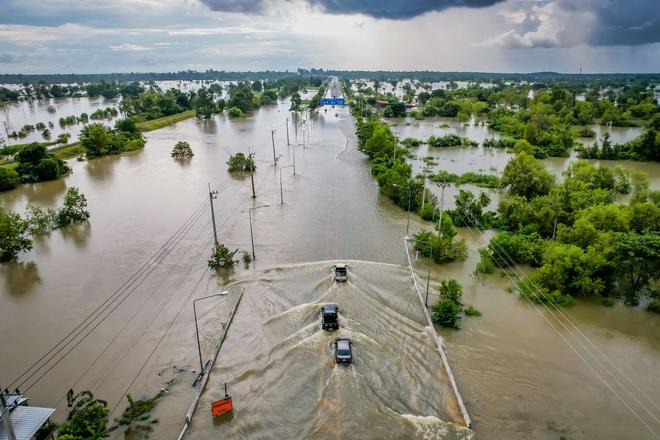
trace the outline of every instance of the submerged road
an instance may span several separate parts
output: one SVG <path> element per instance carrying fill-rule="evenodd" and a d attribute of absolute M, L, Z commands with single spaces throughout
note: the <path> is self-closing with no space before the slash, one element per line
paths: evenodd
<path fill-rule="evenodd" d="M 349 282 L 338 284 L 333 281 L 331 271 L 333 261 L 272 268 L 227 286 L 231 291 L 242 290 L 244 294 L 189 430 L 188 438 L 197 439 L 217 437 L 264 439 L 280 438 L 347 439 L 419 438 L 464 439 L 472 438 L 473 432 L 460 425 L 462 418 L 435 345 L 434 336 L 427 325 L 408 271 L 403 266 L 359 261 L 349 261 Z M 350 337 L 354 347 L 354 363 L 349 366 L 335 366 L 333 344 L 336 337 Z M 322 331 L 320 324 L 320 306 L 326 303 L 338 303 L 340 328 L 333 332 Z M 234 400 L 234 414 L 213 418 L 210 413 L 211 403 L 223 397 L 225 381 Z"/>

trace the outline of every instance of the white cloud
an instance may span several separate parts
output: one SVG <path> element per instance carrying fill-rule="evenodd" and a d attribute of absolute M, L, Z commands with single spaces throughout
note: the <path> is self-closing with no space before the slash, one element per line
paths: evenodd
<path fill-rule="evenodd" d="M 142 51 L 151 50 L 151 48 L 145 46 L 127 43 L 122 44 L 118 45 L 113 45 L 109 46 L 111 50 L 116 51 Z"/>

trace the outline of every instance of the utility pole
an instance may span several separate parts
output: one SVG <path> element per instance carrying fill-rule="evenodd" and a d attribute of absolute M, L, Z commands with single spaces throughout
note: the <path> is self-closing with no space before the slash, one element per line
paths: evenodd
<path fill-rule="evenodd" d="M 294 167 L 294 176 L 295 174 L 295 166 L 293 165 L 289 165 L 279 169 L 280 179 L 280 186 L 281 200 L 281 204 L 283 204 L 283 184 L 282 173 L 283 169 L 289 168 L 290 167 Z"/>
<path fill-rule="evenodd" d="M 428 309 L 428 302 L 429 288 L 430 282 L 431 266 L 433 262 L 432 258 L 433 252 L 433 248 L 431 245 L 430 250 L 429 263 L 428 267 L 427 280 L 426 288 L 425 301 L 425 305 Z"/>
<path fill-rule="evenodd" d="M 256 198 L 255 187 L 254 183 L 253 170 L 253 162 L 254 160 L 253 155 L 254 157 L 253 152 L 252 154 L 249 147 L 248 150 L 249 154 L 248 155 L 250 167 L 250 172 L 252 191 L 252 199 Z"/>
<path fill-rule="evenodd" d="M 296 175 L 296 166 L 295 151 L 296 147 L 294 145 L 293 150 L 293 167 L 294 175 Z"/>
<path fill-rule="evenodd" d="M 273 155 L 274 165 L 277 166 L 277 159 L 276 155 L 274 139 L 274 135 L 276 131 L 275 129 L 271 129 L 272 147 L 273 151 Z"/>
<path fill-rule="evenodd" d="M 450 184 L 446 182 L 443 182 L 437 185 L 441 187 L 441 190 L 442 188 L 441 195 L 440 213 L 439 226 L 438 225 L 439 232 L 439 237 L 441 234 L 442 230 L 441 230 L 443 218 L 444 206 L 444 198 L 445 188 L 450 186 Z"/>
<path fill-rule="evenodd" d="M 212 222 L 214 237 L 214 242 L 215 246 L 214 249 L 218 246 L 218 242 L 216 226 L 214 211 L 214 199 L 217 199 L 218 190 L 213 191 L 211 190 L 210 183 L 208 184 L 209 192 L 210 204 L 211 210 Z"/>
<path fill-rule="evenodd" d="M 426 187 L 427 175 L 426 170 L 425 168 L 424 177 L 423 191 L 422 200 L 422 204 L 421 208 L 422 212 L 423 212 L 425 204 L 425 197 Z"/>
<path fill-rule="evenodd" d="M 290 146 L 289 133 L 288 125 L 289 119 L 287 116 L 286 121 L 286 130 L 287 142 L 287 146 Z"/>

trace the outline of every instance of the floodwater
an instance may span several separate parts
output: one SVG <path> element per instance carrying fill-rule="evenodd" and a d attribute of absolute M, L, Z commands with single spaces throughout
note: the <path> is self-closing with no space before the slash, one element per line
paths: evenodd
<path fill-rule="evenodd" d="M 8 138 L 8 134 L 20 131 L 23 126 L 27 124 L 33 125 L 42 121 L 48 128 L 49 122 L 53 122 L 53 128 L 49 128 L 51 135 L 50 140 L 55 140 L 60 133 L 71 133 L 70 143 L 76 140 L 84 124 L 75 124 L 61 127 L 58 120 L 63 117 L 74 116 L 79 117 L 82 112 L 90 115 L 96 110 L 111 107 L 117 107 L 118 99 L 106 99 L 102 97 L 94 98 L 80 97 L 82 98 L 52 98 L 45 100 L 33 100 L 21 101 L 0 106 L 0 138 L 7 140 L 7 145 L 46 141 L 39 130 L 31 131 L 25 138 Z M 112 126 L 116 117 L 97 121 L 90 119 L 90 122 L 100 122 Z M 52 114 L 48 110 L 49 105 L 57 110 Z"/>
<path fill-rule="evenodd" d="M 379 194 L 363 155 L 356 150 L 352 121 L 345 108 L 324 111 L 305 128 L 289 124 L 289 138 L 295 146 L 296 174 L 292 168 L 294 147 L 286 147 L 287 101 L 238 121 L 219 116 L 205 123 L 191 119 L 148 134 L 145 150 L 86 162 L 70 161 L 74 173 L 62 180 L 25 186 L 0 194 L 1 206 L 21 212 L 27 202 L 46 207 L 58 207 L 68 186 L 77 186 L 88 198 L 91 221 L 59 230 L 36 241 L 34 249 L 20 257 L 21 262 L 0 265 L 0 331 L 3 335 L 0 374 L 2 387 L 20 385 L 35 405 L 56 405 L 59 418 L 65 414 L 64 396 L 69 388 L 92 389 L 118 416 L 128 391 L 135 397 L 151 397 L 166 388 L 155 414 L 161 422 L 154 427 L 157 438 L 176 438 L 192 395 L 192 383 L 198 371 L 191 300 L 229 289 L 233 298 L 240 287 L 246 291 L 197 413 L 191 433 L 198 438 L 251 431 L 257 439 L 275 436 L 351 438 L 356 429 L 375 438 L 456 438 L 452 405 L 444 399 L 448 390 L 437 356 L 414 311 L 403 243 L 407 215 Z M 461 231 L 473 243 L 468 261 L 433 268 L 433 285 L 442 277 L 455 277 L 465 285 L 464 301 L 483 311 L 483 317 L 466 319 L 460 332 L 444 332 L 450 361 L 479 438 L 640 438 L 654 438 L 569 348 L 532 305 L 505 290 L 511 283 L 497 274 L 478 281 L 470 277 L 477 260 L 477 246 L 485 244 L 488 232 L 477 236 Z M 660 331 L 657 317 L 637 308 L 619 306 L 609 309 L 584 301 L 565 313 L 656 405 L 660 400 Z M 207 183 L 220 191 L 214 205 L 219 239 L 233 249 L 251 251 L 248 209 L 266 205 L 252 212 L 256 261 L 248 271 L 240 265 L 230 274 L 211 277 L 205 267 L 212 243 Z M 313 311 L 325 300 L 340 302 L 346 333 L 355 338 L 357 360 L 355 366 L 338 370 L 332 365 L 331 338 L 318 329 Z M 9 384 L 115 292 L 118 299 L 38 372 Z M 217 342 L 213 337 L 230 312 L 231 297 L 201 303 L 210 308 L 200 312 L 203 353 L 206 360 Z M 256 151 L 255 200 L 251 198 L 250 176 L 227 176 L 226 163 L 230 153 Z M 359 274 L 344 287 L 329 284 L 328 263 L 295 264 L 331 260 L 364 260 L 388 264 L 353 263 Z M 233 419 L 211 424 L 208 403 L 222 394 L 225 380 L 238 403 Z M 179 139 L 190 143 L 196 156 L 188 162 L 173 161 L 168 154 Z M 270 128 L 274 133 L 279 166 L 274 168 Z M 416 261 L 420 278 L 425 276 L 425 261 Z M 412 218 L 411 230 L 430 226 Z M 63 362 L 51 365 L 80 340 Z M 343 423 L 338 432 L 331 424 L 338 419 Z"/>
<path fill-rule="evenodd" d="M 323 439 L 354 438 L 459 439 L 472 438 L 472 431 L 450 422 L 462 420 L 441 363 L 416 294 L 411 285 L 410 272 L 403 266 L 349 261 L 349 279 L 347 283 L 334 283 L 331 276 L 332 261 L 276 268 L 255 274 L 230 286 L 231 290 L 242 290 L 244 295 L 239 308 L 192 423 L 189 439 L 204 439 L 217 437 L 262 439 L 283 438 L 308 438 Z M 333 342 L 338 337 L 350 337 L 353 346 L 354 363 L 348 366 L 335 366 Z M 235 409 L 232 416 L 213 419 L 208 412 L 212 402 L 223 398 L 225 381 L 233 398 Z M 319 310 L 324 303 L 338 304 L 340 329 L 332 332 L 322 331 Z"/>

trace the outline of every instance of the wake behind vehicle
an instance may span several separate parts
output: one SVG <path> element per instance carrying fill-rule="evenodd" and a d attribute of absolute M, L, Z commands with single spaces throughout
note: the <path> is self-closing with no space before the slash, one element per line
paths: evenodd
<path fill-rule="evenodd" d="M 338 320 L 338 308 L 336 304 L 327 304 L 321 307 L 322 321 L 322 329 L 330 331 L 339 329 Z"/>
<path fill-rule="evenodd" d="M 335 340 L 335 356 L 336 364 L 341 365 L 347 365 L 352 364 L 353 359 L 352 352 L 352 344 L 349 338 L 339 338 Z"/>
<path fill-rule="evenodd" d="M 347 280 L 347 265 L 345 264 L 336 264 L 334 268 L 334 280 L 337 282 L 346 282 Z"/>

